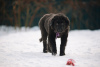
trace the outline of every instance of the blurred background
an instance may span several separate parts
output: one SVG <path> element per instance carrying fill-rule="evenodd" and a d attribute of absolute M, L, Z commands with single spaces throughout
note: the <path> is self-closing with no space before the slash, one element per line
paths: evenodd
<path fill-rule="evenodd" d="M 63 13 L 67 16 L 69 17 L 70 21 L 70 28 L 71 30 L 76 29 L 89 29 L 91 30 L 100 29 L 100 0 L 0 0 L 0 26 L 4 25 L 9 26 L 14 26 L 15 28 L 17 27 L 21 28 L 19 27 L 25 26 L 27 29 L 27 27 L 31 27 L 38 26 L 38 23 L 40 19 L 44 14 L 51 13 L 58 13 L 62 12 Z"/>

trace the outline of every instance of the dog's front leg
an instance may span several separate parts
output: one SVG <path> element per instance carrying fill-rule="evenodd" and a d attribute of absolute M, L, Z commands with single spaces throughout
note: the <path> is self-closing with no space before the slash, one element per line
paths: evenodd
<path fill-rule="evenodd" d="M 64 34 L 61 38 L 61 42 L 60 49 L 60 56 L 66 55 L 65 54 L 65 48 L 67 41 L 68 34 Z"/>
<path fill-rule="evenodd" d="M 55 35 L 53 34 L 49 34 L 48 38 L 48 42 L 51 47 L 52 55 L 56 55 L 57 53 L 56 44 L 55 39 Z"/>

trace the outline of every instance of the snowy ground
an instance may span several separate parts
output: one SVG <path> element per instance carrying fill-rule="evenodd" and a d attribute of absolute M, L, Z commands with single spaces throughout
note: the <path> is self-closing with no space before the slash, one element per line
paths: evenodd
<path fill-rule="evenodd" d="M 0 67 L 72 67 L 67 65 L 66 64 L 67 60 L 70 59 L 74 59 L 76 61 L 75 66 L 78 67 L 100 67 L 100 30 L 93 30 L 95 31 L 87 30 L 73 30 L 69 32 L 68 42 L 67 44 L 66 51 L 66 55 L 64 56 L 59 56 L 60 39 L 57 39 L 57 48 L 58 52 L 56 56 L 52 56 L 51 53 L 42 53 L 42 49 L 43 49 L 42 43 L 39 42 L 39 38 L 41 37 L 39 28 L 37 27 L 32 28 L 30 29 L 28 28 L 25 32 L 25 28 L 23 26 L 20 31 L 17 27 L 17 31 L 16 29 L 15 31 L 13 27 L 10 27 L 0 26 Z"/>

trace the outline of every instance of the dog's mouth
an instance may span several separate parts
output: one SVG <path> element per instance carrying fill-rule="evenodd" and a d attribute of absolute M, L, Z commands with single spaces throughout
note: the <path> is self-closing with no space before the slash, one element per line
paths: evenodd
<path fill-rule="evenodd" d="M 56 34 L 56 38 L 60 38 L 60 33 L 58 31 Z"/>

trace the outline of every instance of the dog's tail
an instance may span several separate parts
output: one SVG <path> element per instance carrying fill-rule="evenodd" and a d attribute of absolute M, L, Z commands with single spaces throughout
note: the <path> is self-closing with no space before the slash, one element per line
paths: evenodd
<path fill-rule="evenodd" d="M 41 38 L 38 40 L 41 42 L 44 40 Z"/>

